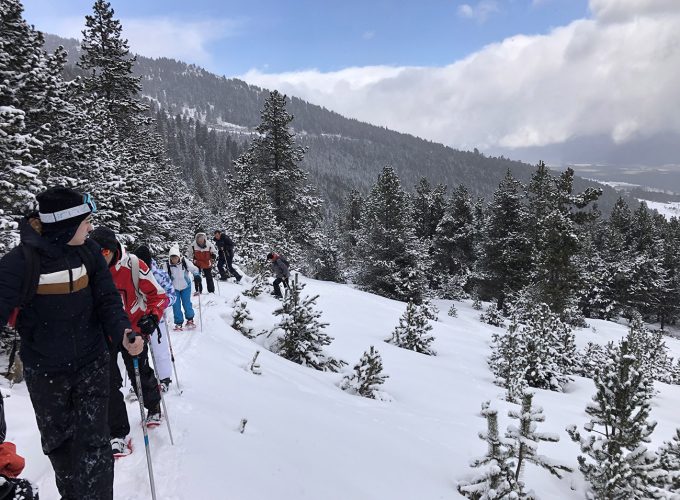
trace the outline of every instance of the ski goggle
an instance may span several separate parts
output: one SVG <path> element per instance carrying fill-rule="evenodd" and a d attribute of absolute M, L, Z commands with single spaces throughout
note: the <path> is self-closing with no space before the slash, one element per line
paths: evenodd
<path fill-rule="evenodd" d="M 44 223 L 55 223 L 82 215 L 88 213 L 96 213 L 97 209 L 96 204 L 94 200 L 88 192 L 83 195 L 83 204 L 81 205 L 52 213 L 39 213 L 40 220 Z"/>
<path fill-rule="evenodd" d="M 97 213 L 97 207 L 96 203 L 90 193 L 85 193 L 83 197 L 83 204 L 87 205 L 90 209 L 90 212 L 93 214 Z"/>

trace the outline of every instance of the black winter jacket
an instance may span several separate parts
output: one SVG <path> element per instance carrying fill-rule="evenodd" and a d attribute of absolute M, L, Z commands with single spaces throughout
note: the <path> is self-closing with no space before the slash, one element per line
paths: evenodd
<path fill-rule="evenodd" d="M 233 256 L 234 250 L 234 243 L 232 239 L 228 236 L 222 232 L 220 240 L 214 238 L 213 240 L 216 247 L 220 253 L 226 256 Z"/>
<path fill-rule="evenodd" d="M 40 372 L 76 371 L 94 360 L 107 349 L 107 343 L 116 346 L 121 342 L 124 330 L 130 327 L 122 302 L 100 248 L 96 242 L 87 239 L 84 250 L 92 254 L 89 264 L 91 268 L 85 277 L 85 263 L 76 247 L 65 245 L 66 235 L 57 233 L 42 237 L 24 220 L 20 226 L 22 243 L 37 249 L 40 260 L 41 283 L 33 299 L 22 310 L 17 321 L 17 328 L 21 338 L 21 354 L 24 365 Z M 25 272 L 24 252 L 18 246 L 0 259 L 0 325 L 5 325 L 13 309 L 21 303 L 21 288 Z"/>

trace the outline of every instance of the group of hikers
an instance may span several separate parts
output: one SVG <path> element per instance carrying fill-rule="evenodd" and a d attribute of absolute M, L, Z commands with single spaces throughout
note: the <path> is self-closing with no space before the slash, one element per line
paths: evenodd
<path fill-rule="evenodd" d="M 144 431 L 163 422 L 162 398 L 172 382 L 172 354 L 165 310 L 171 306 L 174 330 L 195 329 L 191 289 L 192 277 L 196 294 L 202 294 L 204 278 L 208 293 L 214 293 L 213 264 L 216 260 L 220 280 L 227 280 L 230 272 L 238 284 L 243 276 L 233 267 L 234 243 L 223 231 L 215 230 L 213 240 L 199 232 L 183 256 L 177 243 L 170 246 L 167 263 L 159 265 L 148 246 L 140 245 L 132 252 L 127 252 L 110 228 L 92 226 L 92 214 L 96 213 L 96 203 L 90 196 L 65 187 L 53 187 L 37 195 L 39 211 L 24 218 L 19 225 L 21 243 L 0 259 L 0 326 L 10 324 L 20 335 L 24 377 L 34 410 L 44 452 L 49 458 L 55 472 L 57 488 L 63 500 L 113 499 L 113 459 L 130 453 L 130 427 L 118 362 L 120 353 L 132 385 L 132 399 L 139 398 Z M 25 480 L 18 479 L 15 448 L 4 448 L 0 443 L 0 458 L 4 449 L 16 459 L 13 467 L 0 468 L 0 495 L 8 491 L 6 498 L 35 499 Z M 275 276 L 273 295 L 281 297 L 280 285 L 288 286 L 289 269 L 287 259 L 275 253 L 266 255 Z M 5 421 L 3 412 L 0 431 Z"/>

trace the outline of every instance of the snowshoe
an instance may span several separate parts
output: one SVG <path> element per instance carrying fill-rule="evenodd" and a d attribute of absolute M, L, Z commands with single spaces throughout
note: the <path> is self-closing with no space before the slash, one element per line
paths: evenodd
<path fill-rule="evenodd" d="M 174 331 L 182 331 L 183 329 L 183 328 L 182 324 L 175 324 L 174 327 Z"/>
<path fill-rule="evenodd" d="M 190 319 L 186 321 L 185 325 L 184 325 L 186 329 L 194 329 L 196 328 L 196 324 L 194 323 L 193 319 Z"/>
<path fill-rule="evenodd" d="M 128 438 L 115 438 L 111 439 L 111 445 L 114 459 L 125 457 L 130 455 L 133 451 L 131 438 L 127 437 Z"/>
<path fill-rule="evenodd" d="M 160 426 L 162 422 L 162 415 L 159 407 L 153 410 L 149 410 L 145 422 L 147 428 L 152 428 Z"/>
<path fill-rule="evenodd" d="M 138 400 L 138 398 L 134 390 L 134 389 L 131 388 L 127 395 L 125 395 L 125 400 L 129 403 L 137 402 Z"/>
<path fill-rule="evenodd" d="M 194 298 L 195 297 L 200 295 L 202 293 L 197 291 L 193 293 Z"/>

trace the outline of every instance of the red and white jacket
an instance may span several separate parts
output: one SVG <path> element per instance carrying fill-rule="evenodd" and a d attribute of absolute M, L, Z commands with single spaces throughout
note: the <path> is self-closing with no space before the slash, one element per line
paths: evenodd
<path fill-rule="evenodd" d="M 153 314 L 160 320 L 163 316 L 163 312 L 169 303 L 169 299 L 164 290 L 157 282 L 148 267 L 143 261 L 139 260 L 139 290 L 146 298 L 145 306 L 138 300 L 133 281 L 129 254 L 123 249 L 121 258 L 110 268 L 114 283 L 120 294 L 124 308 L 134 331 L 140 333 L 137 323 L 140 318 L 147 314 Z"/>

